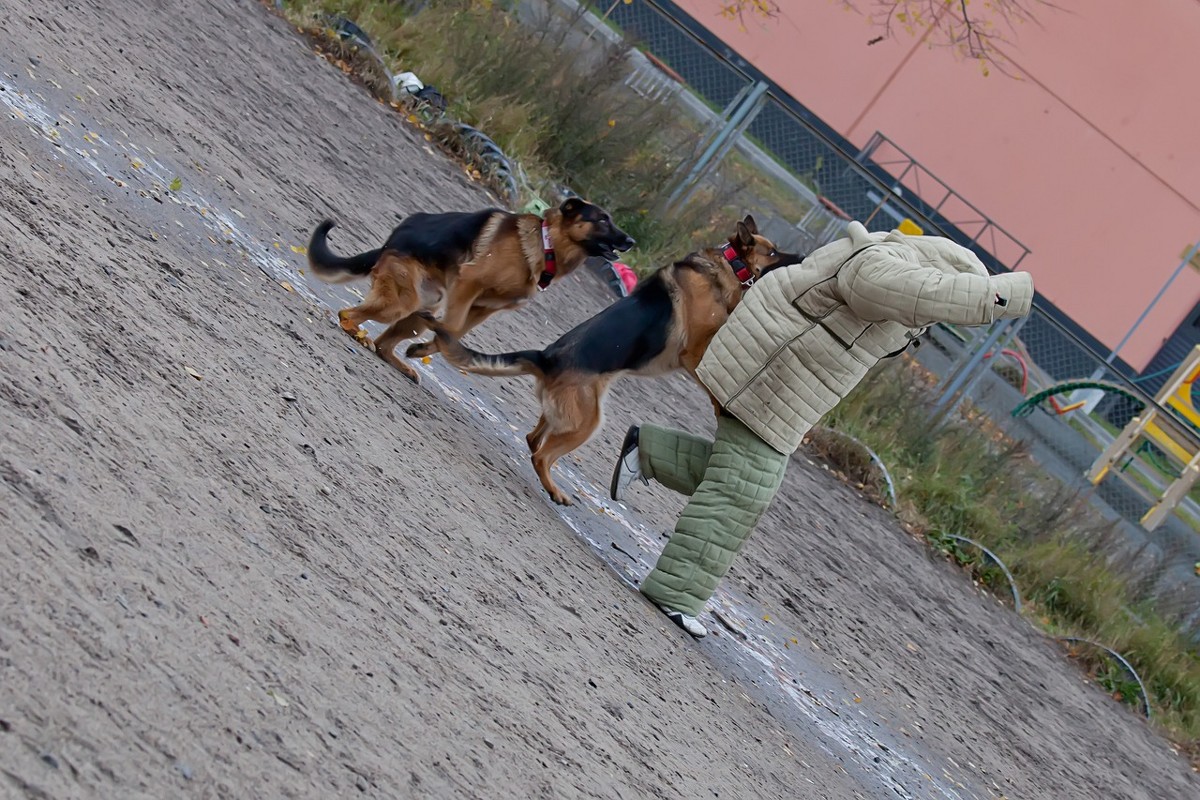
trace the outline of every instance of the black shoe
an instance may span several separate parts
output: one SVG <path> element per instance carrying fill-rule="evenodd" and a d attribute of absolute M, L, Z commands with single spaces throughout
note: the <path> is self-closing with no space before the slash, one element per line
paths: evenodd
<path fill-rule="evenodd" d="M 639 426 L 633 425 L 628 429 L 623 442 L 618 460 L 615 466 L 610 485 L 610 494 L 613 500 L 618 501 L 622 500 L 629 486 L 636 481 L 640 480 L 643 484 L 648 485 L 648 481 L 642 473 L 640 468 L 639 443 Z"/>

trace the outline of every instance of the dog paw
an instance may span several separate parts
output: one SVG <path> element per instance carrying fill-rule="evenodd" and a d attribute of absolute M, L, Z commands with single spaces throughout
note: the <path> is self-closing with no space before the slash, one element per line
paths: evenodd
<path fill-rule="evenodd" d="M 366 329 L 359 327 L 352 330 L 347 328 L 343 328 L 347 334 L 353 338 L 356 342 L 367 349 L 374 350 L 374 342 L 368 333 Z"/>
<path fill-rule="evenodd" d="M 419 342 L 409 346 L 406 351 L 407 358 L 422 358 L 431 355 L 434 351 L 433 343 L 425 342 Z"/>
<path fill-rule="evenodd" d="M 396 357 L 394 353 L 381 351 L 376 349 L 376 355 L 381 359 L 393 367 L 415 384 L 420 385 L 420 375 L 412 366 Z"/>

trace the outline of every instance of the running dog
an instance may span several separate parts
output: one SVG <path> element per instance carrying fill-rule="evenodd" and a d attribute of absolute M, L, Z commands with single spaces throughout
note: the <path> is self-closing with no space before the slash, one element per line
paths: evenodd
<path fill-rule="evenodd" d="M 799 255 L 778 252 L 770 241 L 758 234 L 754 219 L 749 216 L 737 224 L 735 235 L 727 244 L 693 253 L 670 266 L 663 267 L 638 285 L 634 292 L 568 332 L 547 348 L 494 355 L 480 353 L 463 346 L 450 327 L 427 318 L 444 356 L 459 368 L 472 373 L 500 376 L 533 375 L 541 407 L 541 417 L 526 438 L 540 482 L 556 503 L 569 506 L 572 500 L 556 486 L 551 476 L 551 468 L 558 459 L 585 443 L 602 423 L 604 397 L 610 384 L 621 375 L 656 376 L 682 369 L 694 374 L 713 336 L 742 298 L 743 293 L 765 270 L 802 261 Z"/>
<path fill-rule="evenodd" d="M 370 320 L 390 325 L 373 343 L 375 353 L 415 382 L 420 382 L 417 371 L 393 352 L 400 341 L 416 337 L 427 329 L 423 313 L 441 311 L 441 324 L 454 335 L 460 337 L 496 312 L 516 308 L 593 256 L 615 261 L 618 252 L 630 249 L 636 242 L 616 225 L 607 211 L 579 198 L 570 198 L 541 217 L 533 214 L 517 214 L 494 208 L 474 212 L 418 213 L 405 218 L 392 232 L 383 247 L 349 257 L 339 257 L 330 250 L 327 238 L 335 223 L 326 219 L 315 228 L 308 247 L 309 264 L 317 278 L 334 284 L 368 276 L 372 286 L 363 304 L 339 311 L 340 327 L 369 347 L 372 343 L 359 326 Z M 405 355 L 418 359 L 437 350 L 435 340 L 411 345 Z"/>

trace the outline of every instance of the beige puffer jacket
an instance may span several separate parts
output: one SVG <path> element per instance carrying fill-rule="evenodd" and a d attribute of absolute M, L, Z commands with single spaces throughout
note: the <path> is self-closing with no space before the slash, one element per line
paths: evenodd
<path fill-rule="evenodd" d="M 870 233 L 857 221 L 848 225 L 848 237 L 816 250 L 800 264 L 772 271 L 755 284 L 715 336 L 699 366 L 697 375 L 727 412 L 738 418 L 779 453 L 794 453 L 808 431 L 850 391 L 879 360 L 901 349 L 936 322 L 976 326 L 1029 314 L 1034 293 L 1031 274 L 1019 272 L 990 276 L 974 252 L 941 237 L 913 237 L 898 233 Z"/>

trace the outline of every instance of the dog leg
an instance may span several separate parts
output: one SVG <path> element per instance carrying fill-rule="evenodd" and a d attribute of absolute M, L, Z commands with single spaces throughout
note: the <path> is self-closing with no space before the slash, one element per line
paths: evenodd
<path fill-rule="evenodd" d="M 345 332 L 365 347 L 371 348 L 373 343 L 366 330 L 361 327 L 363 323 L 377 318 L 377 314 L 383 313 L 384 307 L 380 304 L 365 303 L 359 306 L 343 309 L 338 312 L 339 327 Z"/>
<path fill-rule="evenodd" d="M 545 434 L 546 428 L 548 424 L 544 413 L 539 419 L 533 430 L 532 429 L 526 437 L 526 441 L 531 454 L 536 452 Z"/>
<path fill-rule="evenodd" d="M 461 339 L 469 331 L 500 309 L 473 305 L 479 294 L 478 290 L 468 285 L 460 283 L 451 292 L 442 321 L 442 327 L 456 339 Z M 406 354 L 409 358 L 421 358 L 439 352 L 438 342 L 434 339 L 427 342 L 414 343 L 407 349 Z"/>
<path fill-rule="evenodd" d="M 409 358 L 423 358 L 439 351 L 436 339 L 433 340 L 413 343 L 406 350 L 405 355 Z"/>
<path fill-rule="evenodd" d="M 572 505 L 572 499 L 558 488 L 551 475 L 551 468 L 563 456 L 577 449 L 592 436 L 602 422 L 601 401 L 604 387 L 574 387 L 559 391 L 554 399 L 552 408 L 544 410 L 555 418 L 545 424 L 545 428 L 556 428 L 552 430 L 543 430 L 536 450 L 532 455 L 533 466 L 543 486 L 555 502 L 561 505 Z"/>
<path fill-rule="evenodd" d="M 576 449 L 590 438 L 595 429 L 595 427 L 549 433 L 545 436 L 538 449 L 532 456 L 533 466 L 543 486 L 555 503 L 566 506 L 573 505 L 573 500 L 557 486 L 551 475 L 551 469 L 560 458 Z"/>
<path fill-rule="evenodd" d="M 423 332 L 427 327 L 423 318 L 416 314 L 412 314 L 394 323 L 382 334 L 375 340 L 375 351 L 378 356 L 397 369 L 415 383 L 420 383 L 419 373 L 409 364 L 397 357 L 394 351 L 400 341 L 411 338 Z"/>
<path fill-rule="evenodd" d="M 340 310 L 338 315 L 340 327 L 363 345 L 371 348 L 374 344 L 361 327 L 367 321 L 392 323 L 410 316 L 418 309 L 417 296 L 409 278 L 411 273 L 403 259 L 386 253 L 376 265 L 371 274 L 371 287 L 363 303 L 357 306 Z"/>

